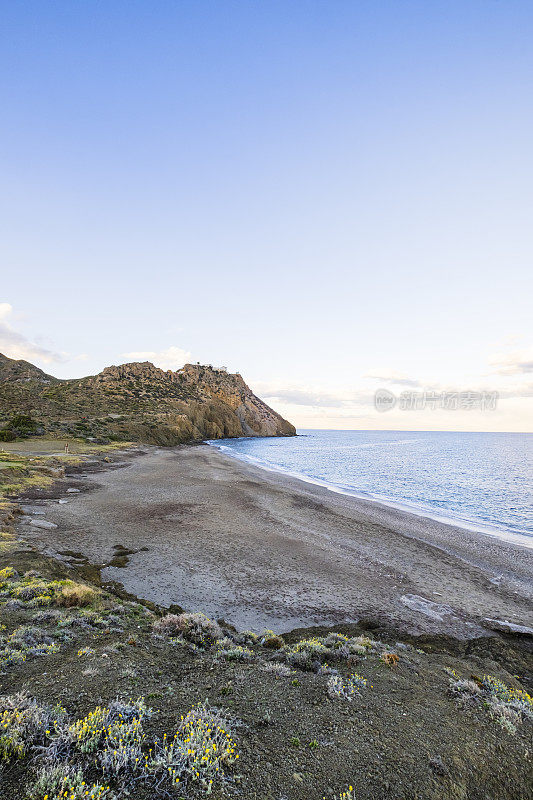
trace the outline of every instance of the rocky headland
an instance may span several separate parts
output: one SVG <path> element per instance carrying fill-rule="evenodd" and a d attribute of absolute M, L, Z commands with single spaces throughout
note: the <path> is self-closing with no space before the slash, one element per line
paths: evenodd
<path fill-rule="evenodd" d="M 42 432 L 55 435 L 70 435 L 102 441 L 136 441 L 164 445 L 172 445 L 195 440 L 245 436 L 294 436 L 296 429 L 253 393 L 239 373 L 233 374 L 209 365 L 189 364 L 176 371 L 160 369 L 149 362 L 137 362 L 107 367 L 99 374 L 79 379 L 61 380 L 47 374 L 27 361 L 13 360 L 0 354 L 0 427 L 9 428 L 10 421 L 16 414 L 34 419 Z"/>

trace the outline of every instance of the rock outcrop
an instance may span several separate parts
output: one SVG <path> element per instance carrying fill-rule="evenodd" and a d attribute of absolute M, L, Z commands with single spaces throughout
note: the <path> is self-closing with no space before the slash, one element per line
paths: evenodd
<path fill-rule="evenodd" d="M 74 380 L 60 380 L 48 375 L 26 361 L 15 361 L 0 355 L 0 422 L 7 422 L 11 414 L 31 414 L 49 432 L 115 440 L 133 440 L 168 445 L 194 440 L 244 436 L 295 436 L 295 428 L 254 394 L 239 374 L 229 374 L 225 370 L 197 364 L 188 364 L 178 371 L 165 371 L 148 362 L 138 362 L 108 367 L 96 375 Z"/>

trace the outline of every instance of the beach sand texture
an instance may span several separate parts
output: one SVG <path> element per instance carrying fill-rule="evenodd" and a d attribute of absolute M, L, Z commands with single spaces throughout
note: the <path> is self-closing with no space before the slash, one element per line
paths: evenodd
<path fill-rule="evenodd" d="M 83 491 L 66 495 L 68 503 L 46 502 L 46 519 L 59 526 L 48 531 L 30 525 L 31 513 L 23 516 L 22 535 L 42 550 L 55 555 L 79 553 L 95 564 L 103 565 L 102 580 L 120 582 L 129 593 L 165 606 L 175 605 L 226 620 L 242 630 L 270 628 L 282 632 L 300 627 L 362 621 L 410 634 L 441 633 L 468 639 L 489 633 L 487 619 L 508 621 L 517 625 L 533 626 L 533 551 L 493 537 L 451 526 L 375 503 L 338 494 L 288 476 L 264 470 L 236 460 L 206 445 L 167 449 L 147 448 L 142 455 L 125 459 L 123 467 L 69 480 L 69 486 Z"/>

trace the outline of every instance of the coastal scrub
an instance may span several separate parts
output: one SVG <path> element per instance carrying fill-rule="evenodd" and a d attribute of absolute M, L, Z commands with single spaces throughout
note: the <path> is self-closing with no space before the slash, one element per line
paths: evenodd
<path fill-rule="evenodd" d="M 530 694 L 521 689 L 510 687 L 494 676 L 486 674 L 480 679 L 473 676 L 469 679 L 462 679 L 455 670 L 448 669 L 449 679 L 451 691 L 465 704 L 469 703 L 481 705 L 498 724 L 511 735 L 516 734 L 518 725 L 525 720 L 533 722 L 533 699 Z"/>

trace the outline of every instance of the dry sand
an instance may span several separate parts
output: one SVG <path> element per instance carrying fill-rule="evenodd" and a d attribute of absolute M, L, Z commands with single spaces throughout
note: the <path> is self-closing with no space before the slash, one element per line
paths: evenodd
<path fill-rule="evenodd" d="M 149 448 L 140 457 L 127 459 L 123 467 L 72 479 L 66 485 L 82 491 L 62 495 L 69 502 L 38 501 L 45 518 L 59 527 L 47 531 L 30 525 L 31 506 L 20 527 L 24 537 L 51 554 L 81 553 L 94 564 L 108 565 L 123 548 L 134 552 L 124 566 L 104 566 L 102 580 L 120 582 L 130 594 L 167 606 L 174 604 L 229 621 L 241 629 L 288 631 L 292 628 L 364 620 L 405 633 L 446 633 L 464 639 L 489 633 L 485 618 L 504 620 L 518 625 L 533 626 L 533 550 L 371 502 L 333 493 L 324 488 L 240 462 L 206 445 L 167 449 Z"/>

